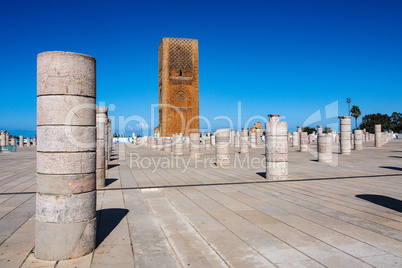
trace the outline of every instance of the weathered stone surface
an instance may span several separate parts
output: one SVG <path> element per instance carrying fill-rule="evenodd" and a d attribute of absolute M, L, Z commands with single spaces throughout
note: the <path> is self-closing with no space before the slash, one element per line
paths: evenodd
<path fill-rule="evenodd" d="M 382 147 L 384 143 L 383 138 L 383 133 L 381 131 L 381 126 L 382 125 L 379 124 L 375 125 L 375 147 Z"/>
<path fill-rule="evenodd" d="M 37 126 L 37 135 L 42 138 L 38 142 L 37 148 L 38 152 L 71 152 L 94 151 L 96 146 L 95 142 L 96 132 L 96 127 L 70 126 L 55 126 L 51 125 L 49 126 Z M 104 126 L 102 129 L 102 133 L 104 136 Z M 101 138 L 100 132 L 97 137 Z M 104 141 L 103 137 L 102 139 L 103 143 Z M 104 145 L 101 147 L 104 148 Z"/>
<path fill-rule="evenodd" d="M 90 253 L 95 249 L 96 243 L 96 217 L 88 221 L 63 224 L 37 221 L 35 231 L 35 256 L 40 259 L 47 260 L 59 260 L 77 258 Z M 48 234 L 54 234 L 53 236 L 49 236 Z"/>
<path fill-rule="evenodd" d="M 300 143 L 300 141 L 299 132 L 292 132 L 292 147 L 299 147 Z"/>
<path fill-rule="evenodd" d="M 329 163 L 333 162 L 332 161 L 332 143 L 331 138 L 329 135 L 323 134 L 318 134 L 317 147 L 317 158 L 318 162 Z"/>
<path fill-rule="evenodd" d="M 340 120 L 340 150 L 341 154 L 348 155 L 351 153 L 351 116 L 342 116 L 338 117 Z"/>
<path fill-rule="evenodd" d="M 307 152 L 308 150 L 308 137 L 307 132 L 302 132 L 298 133 L 300 134 L 300 151 L 303 152 Z"/>
<path fill-rule="evenodd" d="M 39 143 L 37 153 L 37 170 L 38 182 L 36 198 L 36 227 L 35 254 L 37 258 L 48 260 L 59 260 L 80 257 L 94 250 L 96 237 L 96 192 L 94 191 L 95 177 L 100 180 L 105 178 L 95 173 L 96 163 L 104 173 L 106 123 L 98 124 L 98 138 L 96 142 L 96 117 L 95 100 L 96 96 L 95 65 L 95 59 L 89 56 L 74 53 L 60 52 L 45 52 L 38 55 L 37 118 Z M 96 150 L 97 146 L 101 148 L 99 152 L 100 159 L 96 160 Z"/>
<path fill-rule="evenodd" d="M 230 139 L 230 130 L 228 129 L 217 129 L 215 132 L 215 136 L 216 136 L 215 140 L 216 144 L 216 165 L 221 167 L 225 167 L 230 165 L 229 151 Z"/>
<path fill-rule="evenodd" d="M 19 138 L 19 147 L 24 147 L 24 139 L 22 135 L 20 135 Z"/>
<path fill-rule="evenodd" d="M 248 132 L 246 128 L 243 128 L 242 133 L 241 131 L 240 144 L 240 153 L 248 153 L 248 143 L 249 145 L 248 136 Z"/>
<path fill-rule="evenodd" d="M 363 139 L 364 135 L 363 134 L 363 130 L 354 130 L 354 149 L 357 150 L 362 150 L 363 148 Z"/>
<path fill-rule="evenodd" d="M 190 157 L 194 159 L 199 159 L 201 156 L 200 149 L 201 145 L 200 140 L 200 135 L 197 131 L 197 133 L 190 133 Z"/>
<path fill-rule="evenodd" d="M 163 148 L 165 152 L 170 152 L 168 153 L 172 152 L 172 142 L 170 138 L 162 138 L 164 139 L 163 144 L 164 142 L 163 147 Z"/>
<path fill-rule="evenodd" d="M 3 146 L 7 145 L 6 144 L 6 131 L 2 130 L 1 133 L 1 137 L 0 135 L 1 142 L 0 140 L 1 144 L 0 145 Z"/>
<path fill-rule="evenodd" d="M 266 123 L 265 132 L 265 139 L 266 167 L 266 179 L 271 180 L 286 180 L 288 173 L 288 145 L 287 126 L 287 122 L 279 122 L 279 114 L 269 114 L 269 122 Z"/>

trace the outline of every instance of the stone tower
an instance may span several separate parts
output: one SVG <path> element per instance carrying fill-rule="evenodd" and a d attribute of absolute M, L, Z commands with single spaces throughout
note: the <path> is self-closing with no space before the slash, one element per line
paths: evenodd
<path fill-rule="evenodd" d="M 199 132 L 199 82 L 198 59 L 198 40 L 194 39 L 174 38 L 163 38 L 158 48 L 159 68 L 159 126 L 155 128 L 155 132 L 160 132 L 160 137 L 166 137 L 176 133 L 183 133 L 186 137 L 191 132 Z"/>

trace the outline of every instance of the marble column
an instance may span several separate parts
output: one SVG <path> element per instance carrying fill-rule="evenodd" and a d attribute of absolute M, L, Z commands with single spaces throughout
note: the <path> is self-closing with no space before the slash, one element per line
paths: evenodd
<path fill-rule="evenodd" d="M 96 125 L 96 89 L 95 58 L 86 55 L 67 52 L 44 52 L 37 55 L 37 132 L 38 136 L 37 161 L 35 255 L 38 259 L 55 261 L 60 260 L 77 258 L 90 253 L 95 249 L 96 241 Z"/>
<path fill-rule="evenodd" d="M 0 135 L 1 141 L 1 146 L 6 146 L 6 131 L 2 130 L 1 133 L 1 137 Z"/>
<path fill-rule="evenodd" d="M 303 131 L 303 127 L 301 126 L 297 126 L 297 132 L 300 133 Z"/>
<path fill-rule="evenodd" d="M 230 130 L 228 129 L 218 129 L 215 131 L 216 147 L 216 165 L 221 167 L 225 167 L 230 165 L 229 151 L 230 141 Z"/>
<path fill-rule="evenodd" d="M 211 149 L 211 139 L 207 137 L 205 143 L 205 149 Z"/>
<path fill-rule="evenodd" d="M 341 154 L 348 155 L 351 153 L 351 116 L 342 116 L 338 117 L 340 120 L 340 150 Z"/>
<path fill-rule="evenodd" d="M 255 132 L 256 136 L 256 144 L 258 147 L 261 143 L 261 129 L 257 128 L 256 128 Z"/>
<path fill-rule="evenodd" d="M 33 137 L 32 141 L 32 145 L 35 146 L 37 145 L 37 137 Z"/>
<path fill-rule="evenodd" d="M 230 147 L 234 147 L 235 135 L 235 129 L 231 129 L 230 136 Z"/>
<path fill-rule="evenodd" d="M 320 135 L 318 134 L 323 134 L 323 127 L 324 126 L 320 125 L 315 126 L 317 127 L 317 134 Z"/>
<path fill-rule="evenodd" d="M 96 126 L 97 132 L 96 139 L 97 137 L 96 148 L 96 189 L 105 188 L 106 173 L 107 159 L 106 155 L 107 153 L 105 138 L 107 134 L 107 107 L 96 107 Z"/>
<path fill-rule="evenodd" d="M 240 146 L 240 132 L 238 131 L 236 131 L 234 142 L 234 147 L 239 148 Z"/>
<path fill-rule="evenodd" d="M 295 148 L 299 147 L 300 141 L 299 133 L 301 132 L 293 132 L 292 135 L 292 147 L 297 147 Z"/>
<path fill-rule="evenodd" d="M 178 156 L 182 156 L 184 154 L 183 147 L 183 137 L 180 135 L 176 135 L 175 140 L 175 142 L 174 146 L 175 146 L 174 150 L 174 154 Z"/>
<path fill-rule="evenodd" d="M 250 147 L 253 148 L 251 149 L 256 148 L 256 133 L 251 131 L 250 132 Z"/>
<path fill-rule="evenodd" d="M 355 141 L 354 144 L 354 149 L 357 150 L 362 150 L 363 148 L 363 130 L 354 130 L 354 137 Z"/>
<path fill-rule="evenodd" d="M 6 132 L 6 140 L 5 138 L 6 145 L 9 145 L 10 137 L 9 139 L 9 134 L 10 133 Z"/>
<path fill-rule="evenodd" d="M 162 137 L 158 137 L 156 140 L 156 149 L 159 150 L 163 150 L 163 139 Z"/>
<path fill-rule="evenodd" d="M 32 146 L 31 139 L 30 137 L 27 137 L 27 146 L 30 147 Z"/>
<path fill-rule="evenodd" d="M 240 153 L 248 153 L 248 135 L 247 135 L 248 133 L 246 128 L 243 128 L 243 131 L 241 132 L 240 143 Z"/>
<path fill-rule="evenodd" d="M 216 145 L 215 139 L 215 135 L 211 135 L 211 145 L 214 146 Z"/>
<path fill-rule="evenodd" d="M 317 158 L 318 162 L 329 163 L 333 162 L 332 161 L 332 144 L 331 137 L 328 135 L 324 134 L 320 133 L 322 134 L 318 134 L 317 145 Z"/>
<path fill-rule="evenodd" d="M 375 127 L 375 147 L 382 147 L 383 145 L 383 139 L 382 135 L 383 133 L 381 131 L 381 124 L 376 124 Z"/>
<path fill-rule="evenodd" d="M 308 150 L 308 137 L 307 132 L 301 132 L 299 133 L 300 135 L 300 152 L 307 152 Z"/>
<path fill-rule="evenodd" d="M 287 131 L 287 122 L 279 122 L 279 114 L 269 114 L 269 121 L 265 125 L 265 141 L 266 163 L 266 179 L 271 180 L 286 180 L 288 175 L 288 154 Z"/>
<path fill-rule="evenodd" d="M 24 139 L 22 135 L 20 135 L 19 138 L 19 147 L 24 147 Z"/>
<path fill-rule="evenodd" d="M 190 157 L 194 159 L 200 159 L 201 157 L 200 149 L 201 145 L 200 140 L 200 136 L 198 132 L 196 133 L 190 133 Z"/>
<path fill-rule="evenodd" d="M 163 142 L 163 148 L 165 152 L 170 152 L 168 153 L 172 152 L 172 143 L 171 139 L 166 137 L 167 138 L 162 138 L 164 139 Z"/>
<path fill-rule="evenodd" d="M 204 147 L 205 145 L 206 135 L 203 130 L 201 133 L 201 142 Z M 191 137 L 190 139 L 190 144 L 191 142 Z"/>
<path fill-rule="evenodd" d="M 11 137 L 10 144 L 10 145 L 14 146 L 18 145 L 16 143 L 16 138 L 15 137 Z"/>

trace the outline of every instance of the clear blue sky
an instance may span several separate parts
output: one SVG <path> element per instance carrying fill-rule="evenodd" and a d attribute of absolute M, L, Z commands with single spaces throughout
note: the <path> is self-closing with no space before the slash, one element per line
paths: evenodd
<path fill-rule="evenodd" d="M 110 113 L 113 117 L 137 115 L 151 125 L 151 104 L 158 103 L 158 63 L 157 47 L 163 36 L 199 39 L 200 115 L 210 119 L 213 128 L 226 126 L 223 120 L 213 120 L 217 116 L 229 116 L 235 123 L 234 127 L 238 128 L 237 103 L 241 101 L 241 122 L 242 126 L 250 117 L 277 113 L 285 116 L 291 131 L 298 125 L 309 124 L 337 125 L 338 119 L 334 116 L 347 114 L 346 98 L 351 97 L 353 105 L 358 105 L 363 114 L 401 112 L 402 84 L 402 1 L 352 1 L 348 0 L 286 1 L 280 0 L 248 1 L 33 1 L 0 1 L 0 86 L 1 90 L 0 127 L 16 135 L 22 131 L 33 131 L 36 126 L 36 57 L 38 53 L 51 50 L 78 52 L 94 56 L 97 61 L 97 102 L 114 105 L 117 109 Z M 333 104 L 325 115 L 325 107 L 335 101 L 339 101 L 338 112 Z M 125 131 L 129 132 L 139 122 L 131 122 Z M 321 121 L 316 115 L 308 119 L 317 110 L 321 110 Z"/>

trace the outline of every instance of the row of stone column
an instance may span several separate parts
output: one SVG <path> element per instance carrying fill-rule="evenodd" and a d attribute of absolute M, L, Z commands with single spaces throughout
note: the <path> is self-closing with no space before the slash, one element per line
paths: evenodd
<path fill-rule="evenodd" d="M 15 146 L 17 145 L 17 141 L 16 137 L 12 136 L 10 139 L 10 136 L 8 132 L 4 130 L 2 130 L 0 136 L 0 146 L 5 146 L 10 145 Z M 31 139 L 32 138 L 28 137 L 27 138 L 26 146 L 36 146 L 37 144 L 37 137 L 33 137 L 31 141 Z M 19 146 L 20 147 L 24 147 L 24 137 L 21 135 L 20 135 L 18 140 Z"/>

